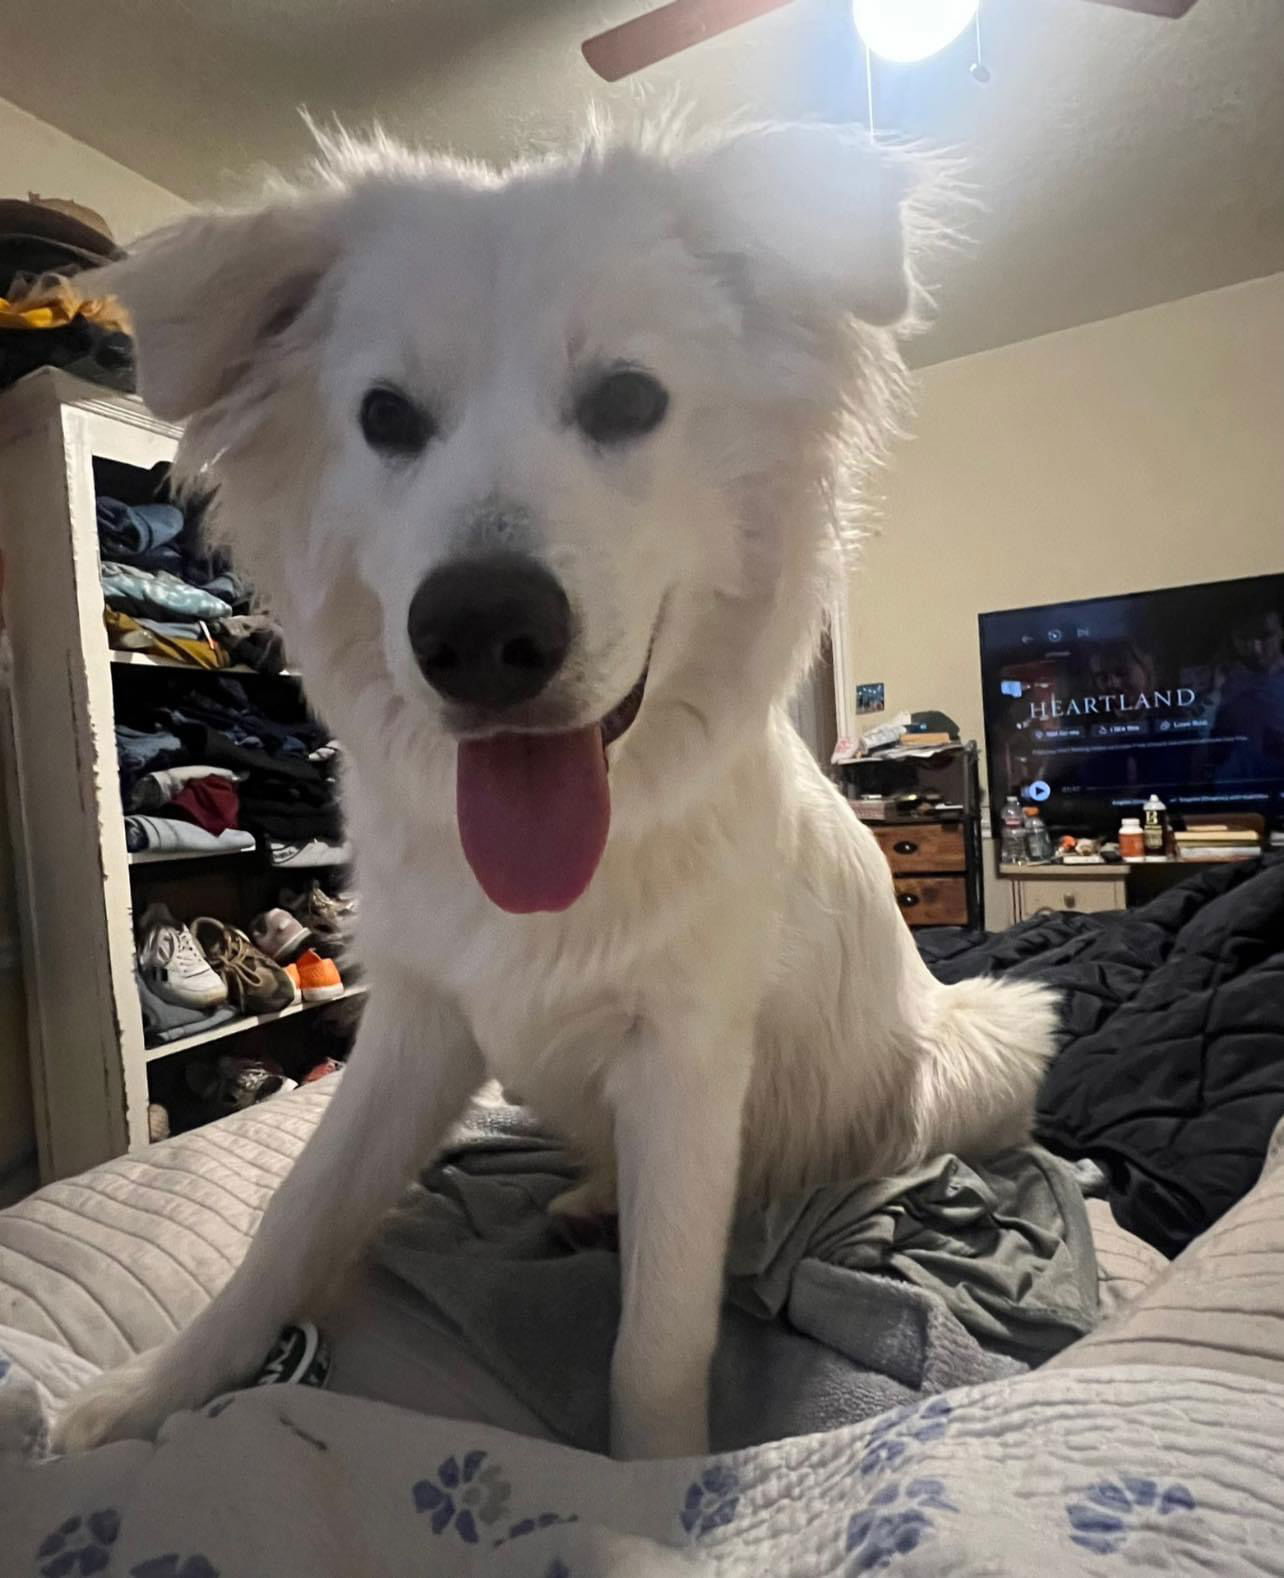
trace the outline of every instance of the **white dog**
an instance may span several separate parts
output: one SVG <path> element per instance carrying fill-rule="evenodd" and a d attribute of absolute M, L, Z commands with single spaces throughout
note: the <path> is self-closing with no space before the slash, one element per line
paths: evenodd
<path fill-rule="evenodd" d="M 613 1449 L 628 1456 L 701 1452 L 728 1228 L 737 1198 L 905 1168 L 938 1151 L 983 1152 L 1023 1140 L 1053 1032 L 1053 1002 L 1036 986 L 938 985 L 920 962 L 878 847 L 796 738 L 782 710 L 813 648 L 841 567 L 845 499 L 893 426 L 905 380 L 894 335 L 915 304 L 905 236 L 914 170 L 851 130 L 817 125 L 740 130 L 709 139 L 593 140 L 576 156 L 524 164 L 503 174 L 375 147 L 331 146 L 317 182 L 252 212 L 198 216 L 161 232 L 107 278 L 135 315 L 144 395 L 158 415 L 185 421 L 184 466 L 220 484 L 220 528 L 281 619 L 311 699 L 347 747 L 346 810 L 364 898 L 359 931 L 371 992 L 351 1064 L 313 1140 L 274 1199 L 244 1264 L 192 1327 L 76 1398 L 59 1425 L 66 1449 L 141 1433 L 254 1373 L 275 1337 L 354 1253 L 487 1075 L 499 1078 L 581 1148 L 589 1169 L 566 1212 L 620 1211 L 624 1299 L 613 1369 Z"/>

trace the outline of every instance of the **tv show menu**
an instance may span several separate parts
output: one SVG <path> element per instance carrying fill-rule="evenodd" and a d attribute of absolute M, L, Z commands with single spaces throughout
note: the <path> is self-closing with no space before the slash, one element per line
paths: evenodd
<path fill-rule="evenodd" d="M 1045 805 L 1055 821 L 1107 821 L 1157 792 L 1171 806 L 1276 810 L 1284 789 L 1284 575 L 1279 575 L 981 616 L 982 670 L 992 800 L 999 804 L 1009 793 Z"/>

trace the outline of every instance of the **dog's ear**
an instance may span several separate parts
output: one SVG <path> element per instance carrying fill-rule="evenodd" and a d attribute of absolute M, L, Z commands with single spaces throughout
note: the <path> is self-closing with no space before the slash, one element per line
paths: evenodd
<path fill-rule="evenodd" d="M 94 274 L 95 287 L 120 298 L 133 320 L 141 394 L 151 410 L 163 419 L 179 421 L 207 408 L 232 391 L 253 364 L 257 353 L 301 313 L 337 253 L 339 232 L 332 199 L 285 200 L 251 212 L 194 215 L 146 237 L 128 257 Z"/>
<path fill-rule="evenodd" d="M 694 153 L 694 171 L 699 212 L 692 220 L 715 255 L 735 259 L 751 290 L 811 319 L 815 309 L 838 310 L 877 327 L 898 324 L 911 313 L 914 293 L 908 263 L 903 209 L 916 181 L 911 158 L 877 146 L 860 127 L 801 124 L 745 129 Z"/>

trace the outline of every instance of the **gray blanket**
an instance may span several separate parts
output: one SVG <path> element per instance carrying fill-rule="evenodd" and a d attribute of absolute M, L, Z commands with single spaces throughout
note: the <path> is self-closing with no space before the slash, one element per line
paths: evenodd
<path fill-rule="evenodd" d="M 712 1438 L 717 1451 L 846 1425 L 953 1387 L 1020 1373 L 1093 1328 L 1097 1318 L 1096 1268 L 1086 1210 L 1069 1168 L 1034 1147 L 976 1166 L 946 1156 L 903 1178 L 829 1187 L 746 1215 L 737 1225 L 728 1262 L 728 1294 L 713 1379 Z M 612 1233 L 586 1244 L 544 1209 L 577 1176 L 575 1159 L 559 1143 L 541 1135 L 521 1109 L 478 1105 L 439 1164 L 425 1175 L 375 1245 L 374 1260 L 451 1332 L 561 1440 L 589 1451 L 608 1448 L 608 1367 L 619 1315 L 619 1264 Z"/>

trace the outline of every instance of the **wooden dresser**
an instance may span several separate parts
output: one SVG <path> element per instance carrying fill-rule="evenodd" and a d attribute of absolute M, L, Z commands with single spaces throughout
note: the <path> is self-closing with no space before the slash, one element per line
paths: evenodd
<path fill-rule="evenodd" d="M 963 823 L 918 819 L 869 825 L 892 869 L 898 902 L 909 925 L 969 925 L 968 857 Z"/>
<path fill-rule="evenodd" d="M 980 799 L 977 748 L 971 741 L 929 752 L 895 751 L 844 763 L 835 774 L 850 796 L 869 794 L 891 797 L 934 792 L 941 809 L 927 814 L 908 814 L 890 820 L 866 821 L 890 865 L 901 910 L 910 927 L 945 926 L 984 927 L 983 894 L 981 876 Z"/>

